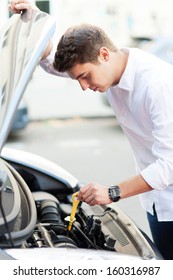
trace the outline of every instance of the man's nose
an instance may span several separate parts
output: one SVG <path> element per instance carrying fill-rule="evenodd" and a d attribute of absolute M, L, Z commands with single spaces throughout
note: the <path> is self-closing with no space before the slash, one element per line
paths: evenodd
<path fill-rule="evenodd" d="M 82 89 L 83 90 L 85 91 L 86 90 L 89 88 L 89 83 L 85 80 L 80 80 L 79 82 Z"/>

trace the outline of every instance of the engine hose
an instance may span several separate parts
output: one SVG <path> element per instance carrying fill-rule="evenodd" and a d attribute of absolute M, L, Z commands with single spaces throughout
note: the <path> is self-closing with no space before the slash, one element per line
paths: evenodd
<path fill-rule="evenodd" d="M 80 233 L 87 241 L 94 249 L 99 249 L 85 234 L 83 232 L 77 225 L 76 226 L 74 222 L 73 227 L 75 227 Z"/>
<path fill-rule="evenodd" d="M 45 200 L 40 203 L 40 210 L 41 222 L 44 223 L 62 223 L 62 221 L 60 215 L 58 211 L 57 203 L 51 200 Z"/>

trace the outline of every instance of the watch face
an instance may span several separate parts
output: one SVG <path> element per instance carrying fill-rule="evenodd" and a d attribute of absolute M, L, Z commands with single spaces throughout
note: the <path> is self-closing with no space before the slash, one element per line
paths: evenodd
<path fill-rule="evenodd" d="M 111 186 L 109 189 L 109 195 L 110 199 L 114 202 L 118 201 L 120 198 L 120 190 L 118 186 Z"/>
<path fill-rule="evenodd" d="M 111 191 L 112 196 L 115 197 L 117 196 L 117 190 L 114 188 L 112 188 Z"/>

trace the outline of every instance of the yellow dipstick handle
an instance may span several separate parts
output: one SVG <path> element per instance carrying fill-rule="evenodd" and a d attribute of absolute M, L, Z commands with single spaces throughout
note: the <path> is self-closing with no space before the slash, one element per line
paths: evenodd
<path fill-rule="evenodd" d="M 73 194 L 72 197 L 72 209 L 70 217 L 70 220 L 68 226 L 68 230 L 70 231 L 72 227 L 72 225 L 75 220 L 75 216 L 78 204 L 79 204 L 80 200 L 77 199 L 78 192 L 77 192 Z"/>

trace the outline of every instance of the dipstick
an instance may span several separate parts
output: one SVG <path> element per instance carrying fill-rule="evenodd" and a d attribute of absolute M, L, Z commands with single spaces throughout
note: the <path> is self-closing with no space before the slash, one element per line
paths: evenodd
<path fill-rule="evenodd" d="M 68 230 L 70 231 L 72 227 L 72 223 L 73 224 L 75 220 L 75 216 L 79 202 L 80 202 L 80 199 L 79 201 L 77 197 L 78 193 L 79 192 L 77 192 L 73 194 L 72 197 L 72 212 L 71 210 L 70 220 L 68 226 Z"/>

